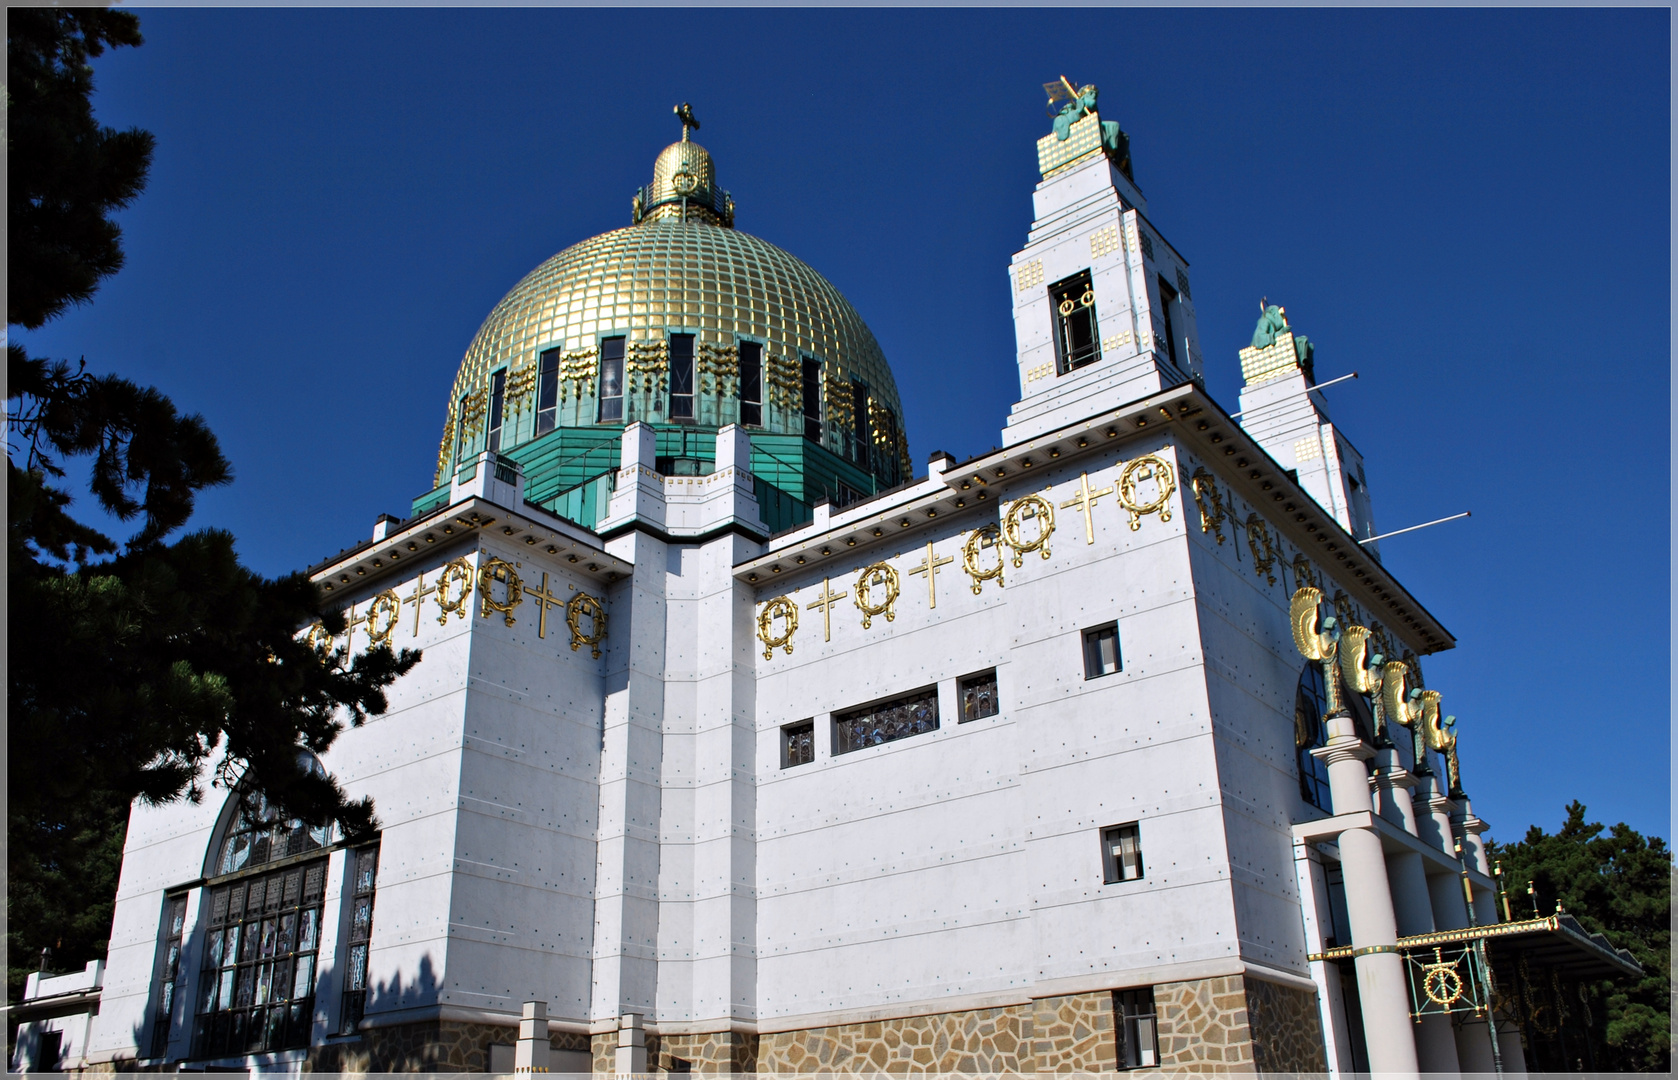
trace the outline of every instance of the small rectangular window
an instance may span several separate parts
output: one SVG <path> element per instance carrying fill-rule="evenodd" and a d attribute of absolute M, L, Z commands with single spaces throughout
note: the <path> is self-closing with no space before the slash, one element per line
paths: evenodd
<path fill-rule="evenodd" d="M 670 394 L 669 415 L 671 419 L 692 419 L 694 415 L 694 334 L 670 334 L 669 339 L 669 390 Z"/>
<path fill-rule="evenodd" d="M 807 720 L 802 722 L 786 726 L 781 729 L 782 737 L 782 763 L 784 769 L 812 762 L 815 757 L 813 720 Z"/>
<path fill-rule="evenodd" d="M 625 339 L 621 337 L 603 339 L 600 344 L 600 363 L 599 422 L 621 421 L 624 417 L 623 400 Z"/>
<path fill-rule="evenodd" d="M 966 677 L 959 682 L 959 689 L 962 712 L 960 723 L 995 716 L 999 711 L 997 692 L 996 671 L 992 670 Z"/>
<path fill-rule="evenodd" d="M 738 394 L 740 401 L 740 421 L 741 425 L 758 426 L 762 424 L 762 345 L 755 342 L 740 342 L 739 347 L 739 375 Z"/>
<path fill-rule="evenodd" d="M 536 424 L 536 434 L 540 435 L 552 430 L 556 426 L 558 394 L 558 382 L 560 350 L 556 348 L 543 351 L 539 356 Z"/>
<path fill-rule="evenodd" d="M 1161 301 L 1161 311 L 1164 323 L 1168 357 L 1173 365 L 1180 367 L 1172 318 L 1172 306 L 1177 300 L 1177 293 L 1161 275 L 1158 279 L 1158 285 Z"/>
<path fill-rule="evenodd" d="M 822 439 L 821 400 L 822 366 L 819 360 L 807 356 L 802 358 L 801 373 L 801 395 L 804 424 L 804 437 L 819 444 Z"/>
<path fill-rule="evenodd" d="M 63 1032 L 58 1030 L 40 1030 L 38 1036 L 38 1041 L 33 1072 L 54 1072 L 61 1071 L 60 1067 L 63 1054 Z"/>
<path fill-rule="evenodd" d="M 1083 638 L 1086 679 L 1092 679 L 1119 672 L 1121 663 L 1116 623 L 1084 631 Z"/>
<path fill-rule="evenodd" d="M 1056 283 L 1050 287 L 1050 298 L 1053 305 L 1059 361 L 1059 372 L 1063 374 L 1097 361 L 1099 357 L 1096 310 L 1090 273 L 1086 270 Z"/>
<path fill-rule="evenodd" d="M 1101 833 L 1104 882 L 1109 884 L 1140 879 L 1143 875 L 1143 865 L 1139 842 L 1139 823 L 1132 822 L 1103 829 Z"/>
<path fill-rule="evenodd" d="M 1117 1067 L 1122 1070 L 1153 1067 L 1160 1064 L 1157 1030 L 1157 1020 L 1152 987 L 1114 992 L 1114 1017 L 1117 1040 Z"/>
<path fill-rule="evenodd" d="M 505 392 L 506 370 L 502 369 L 492 374 L 488 432 L 486 439 L 486 449 L 497 452 L 500 448 L 501 442 Z"/>
<path fill-rule="evenodd" d="M 376 845 L 353 852 L 350 856 L 353 872 L 349 890 L 350 921 L 345 954 L 340 1034 L 354 1034 L 364 1014 L 368 982 L 369 953 L 379 849 Z"/>
<path fill-rule="evenodd" d="M 933 685 L 902 696 L 834 715 L 833 754 L 837 755 L 936 730 L 939 726 L 937 691 Z"/>

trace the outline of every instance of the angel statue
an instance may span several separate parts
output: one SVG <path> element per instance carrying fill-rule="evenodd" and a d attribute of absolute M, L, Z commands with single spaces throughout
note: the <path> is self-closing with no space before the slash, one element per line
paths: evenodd
<path fill-rule="evenodd" d="M 1075 90 L 1067 78 L 1063 75 L 1058 82 L 1043 84 L 1049 98 L 1049 106 L 1054 117 L 1053 131 L 1057 140 L 1064 142 L 1069 138 L 1072 124 L 1086 116 L 1096 114 L 1098 90 L 1092 83 Z M 1100 121 L 1101 137 L 1104 150 L 1122 174 L 1134 183 L 1131 167 L 1128 136 L 1123 132 L 1119 123 L 1112 121 Z M 1057 113 L 1052 112 L 1057 102 L 1064 102 Z"/>
<path fill-rule="evenodd" d="M 1341 636 L 1334 616 L 1320 617 L 1321 591 L 1313 586 L 1303 586 L 1294 593 L 1290 603 L 1290 618 L 1296 647 L 1302 656 L 1321 665 L 1327 700 L 1323 721 L 1349 715 L 1341 690 L 1341 679 L 1337 661 Z"/>
<path fill-rule="evenodd" d="M 1383 700 L 1382 691 L 1384 674 L 1382 654 L 1370 651 L 1371 631 L 1366 627 L 1355 624 L 1342 629 L 1337 651 L 1339 667 L 1345 684 L 1352 692 L 1371 696 L 1374 727 L 1372 743 L 1376 749 L 1387 749 L 1393 745 L 1386 731 L 1387 712 Z"/>
<path fill-rule="evenodd" d="M 1282 332 L 1291 330 L 1284 308 L 1278 305 L 1268 305 L 1261 299 L 1261 314 L 1251 340 L 1251 347 L 1258 349 L 1270 347 Z M 1314 347 L 1305 336 L 1296 334 L 1293 339 L 1299 364 L 1309 373 L 1312 369 Z"/>

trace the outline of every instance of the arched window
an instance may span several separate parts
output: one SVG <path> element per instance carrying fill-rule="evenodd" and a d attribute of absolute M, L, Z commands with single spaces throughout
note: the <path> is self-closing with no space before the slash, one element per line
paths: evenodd
<path fill-rule="evenodd" d="M 1328 771 L 1325 763 L 1311 754 L 1311 750 L 1323 746 L 1326 741 L 1326 731 L 1322 718 L 1327 709 L 1327 697 L 1321 667 L 1317 662 L 1307 661 L 1301 673 L 1296 692 L 1295 717 L 1295 735 L 1301 796 L 1308 803 L 1326 812 L 1332 813 Z"/>

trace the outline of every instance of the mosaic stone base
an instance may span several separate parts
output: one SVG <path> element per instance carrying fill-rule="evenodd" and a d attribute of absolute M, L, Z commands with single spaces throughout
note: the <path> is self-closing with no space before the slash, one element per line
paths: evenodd
<path fill-rule="evenodd" d="M 1317 998 L 1314 992 L 1247 977 L 1245 981 L 1248 1003 L 1248 1013 L 1256 1067 L 1263 1072 L 1327 1072 L 1326 1050 Z"/>
<path fill-rule="evenodd" d="M 1031 1022 L 1031 1007 L 1021 1006 L 911 1017 L 861 1024 L 825 1027 L 761 1035 L 758 1068 L 760 1072 L 882 1072 L 906 1074 L 936 1072 L 1017 1072 Z"/>
<path fill-rule="evenodd" d="M 329 1044 L 313 1048 L 302 1071 L 337 1072 L 353 1075 L 388 1072 L 487 1072 L 491 1044 L 511 1045 L 517 1042 L 517 1026 L 445 1021 L 429 1021 L 367 1030 L 355 1041 Z M 550 1036 L 550 1046 L 555 1050 L 588 1050 L 588 1035 L 559 1033 Z"/>

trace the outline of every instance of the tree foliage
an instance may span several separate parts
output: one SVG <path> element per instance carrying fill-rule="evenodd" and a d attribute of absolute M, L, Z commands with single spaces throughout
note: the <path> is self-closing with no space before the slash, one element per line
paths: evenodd
<path fill-rule="evenodd" d="M 1623 823 L 1608 827 L 1585 820 L 1586 807 L 1574 800 L 1560 829 L 1552 835 L 1533 825 L 1520 843 L 1494 846 L 1492 854 L 1501 861 L 1512 908 L 1526 904 L 1526 915 L 1553 913 L 1558 901 L 1587 931 L 1602 933 L 1614 947 L 1628 949 L 1643 967 L 1642 979 L 1600 983 L 1589 988 L 1595 1015 L 1607 1017 L 1593 1029 L 1597 1069 L 1620 1071 L 1670 1071 L 1670 900 L 1673 855 L 1661 837 L 1645 837 Z M 1534 895 L 1530 901 L 1524 893 L 1530 881 Z"/>
<path fill-rule="evenodd" d="M 12 994 L 44 947 L 53 947 L 58 968 L 77 966 L 104 953 L 129 807 L 135 798 L 155 802 L 204 798 L 207 786 L 252 785 L 288 815 L 317 825 L 333 819 L 352 837 L 377 827 L 370 800 L 349 800 L 336 780 L 309 767 L 304 752 L 323 753 L 343 729 L 385 709 L 384 689 L 420 659 L 412 650 L 326 651 L 298 635 L 311 622 L 342 635 L 343 621 L 302 572 L 268 579 L 240 564 L 231 534 L 211 528 L 181 535 L 200 491 L 231 482 L 231 469 L 203 418 L 181 415 L 162 392 L 64 362 L 33 358 L 15 341 L 8 345 L 8 912 Z M 139 45 L 138 21 L 129 13 L 81 9 L 13 9 L 8 44 L 14 82 L 9 322 L 33 328 L 87 298 L 122 262 L 119 228 L 107 217 L 142 189 L 153 140 L 146 132 L 113 133 L 92 121 L 88 59 L 109 45 Z M 65 471 L 71 461 L 87 470 L 89 494 L 105 516 L 137 527 L 123 542 L 73 515 Z"/>

